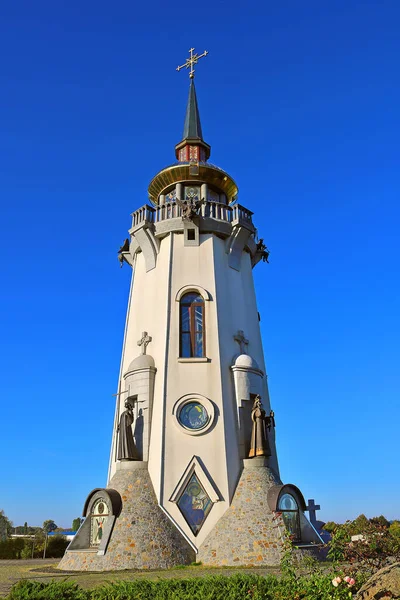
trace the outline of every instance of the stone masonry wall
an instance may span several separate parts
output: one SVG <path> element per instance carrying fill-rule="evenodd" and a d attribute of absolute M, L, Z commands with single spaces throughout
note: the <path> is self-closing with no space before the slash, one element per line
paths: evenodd
<path fill-rule="evenodd" d="M 120 515 L 116 520 L 105 556 L 97 556 L 96 552 L 83 550 L 77 551 L 67 551 L 58 567 L 63 570 L 90 571 L 98 571 L 132 569 L 161 569 L 189 563 L 195 561 L 195 552 L 159 507 L 148 472 L 147 466 L 142 466 L 138 463 L 132 462 L 132 468 L 117 471 L 110 482 L 109 487 L 118 491 L 122 498 L 123 507 Z"/>
<path fill-rule="evenodd" d="M 270 487 L 281 483 L 273 471 L 266 466 L 264 460 L 255 458 L 244 461 L 245 465 L 235 492 L 231 505 L 201 546 L 198 553 L 197 560 L 208 566 L 241 566 L 279 565 L 283 551 L 283 540 L 280 532 L 285 530 L 281 515 L 276 515 L 269 509 L 267 501 L 267 494 Z"/>

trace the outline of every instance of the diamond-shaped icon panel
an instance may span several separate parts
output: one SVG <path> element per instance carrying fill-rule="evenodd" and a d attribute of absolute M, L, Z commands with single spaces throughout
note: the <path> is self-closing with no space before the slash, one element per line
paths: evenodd
<path fill-rule="evenodd" d="M 196 473 L 193 473 L 183 491 L 177 503 L 180 510 L 186 521 L 190 527 L 194 535 L 197 535 L 204 523 L 212 507 L 213 503 L 196 476 Z"/>

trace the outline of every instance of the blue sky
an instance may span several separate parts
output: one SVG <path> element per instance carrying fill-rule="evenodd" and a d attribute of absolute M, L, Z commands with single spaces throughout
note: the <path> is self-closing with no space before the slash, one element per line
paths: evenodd
<path fill-rule="evenodd" d="M 211 53 L 198 64 L 196 83 L 205 140 L 212 145 L 211 161 L 227 170 L 239 184 L 240 202 L 255 212 L 256 225 L 271 250 L 270 265 L 257 265 L 255 277 L 272 404 L 276 413 L 278 453 L 283 481 L 294 483 L 321 505 L 320 519 L 342 521 L 362 513 L 400 519 L 399 426 L 399 215 L 399 36 L 400 4 L 394 0 L 204 2 L 195 6 L 178 1 L 145 3 L 80 0 L 61 2 L 17 0 L 0 6 L 1 237 L 0 358 L 2 397 L 0 446 L 1 466 L 0 506 L 15 523 L 41 524 L 47 517 L 66 527 L 79 515 L 89 490 L 105 485 L 130 270 L 120 269 L 115 255 L 130 225 L 130 213 L 147 201 L 147 184 L 157 171 L 174 161 L 174 145 L 181 139 L 188 84 L 187 74 L 174 71 L 191 46 Z"/>

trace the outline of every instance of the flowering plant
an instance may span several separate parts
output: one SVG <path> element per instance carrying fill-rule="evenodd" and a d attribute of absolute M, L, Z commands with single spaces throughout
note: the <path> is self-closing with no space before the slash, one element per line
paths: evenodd
<path fill-rule="evenodd" d="M 332 560 L 351 565 L 350 569 L 350 573 L 360 575 L 369 576 L 388 564 L 392 561 L 400 560 L 400 538 L 398 539 L 391 533 L 389 529 L 383 525 L 376 519 L 365 520 L 365 524 L 357 531 L 358 535 L 353 535 L 355 522 L 348 522 L 337 527 L 329 544 L 328 558 Z"/>

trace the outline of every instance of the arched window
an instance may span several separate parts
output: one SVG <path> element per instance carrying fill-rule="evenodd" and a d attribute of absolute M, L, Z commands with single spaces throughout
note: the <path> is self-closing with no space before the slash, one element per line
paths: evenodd
<path fill-rule="evenodd" d="M 282 512 L 282 515 L 286 528 L 294 541 L 297 542 L 301 540 L 301 535 L 299 514 L 299 510 L 298 505 L 295 499 L 292 495 L 288 493 L 284 493 L 279 499 L 278 506 L 278 510 Z"/>
<path fill-rule="evenodd" d="M 182 296 L 180 300 L 180 357 L 184 358 L 197 357 L 205 357 L 205 342 L 204 319 L 204 298 L 196 292 L 189 292 Z"/>

